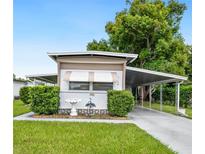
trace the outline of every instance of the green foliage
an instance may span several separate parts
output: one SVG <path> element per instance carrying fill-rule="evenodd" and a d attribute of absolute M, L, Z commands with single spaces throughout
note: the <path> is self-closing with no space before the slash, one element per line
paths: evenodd
<path fill-rule="evenodd" d="M 190 104 L 191 106 L 192 100 L 192 85 L 188 85 L 186 86 L 181 86 L 180 91 L 180 100 L 181 98 L 180 102 L 186 109 Z"/>
<path fill-rule="evenodd" d="M 180 106 L 187 108 L 189 106 L 191 106 L 192 96 L 192 85 L 181 85 L 180 88 Z M 175 86 L 169 87 L 171 86 L 167 86 L 165 87 L 164 85 L 163 90 L 163 102 L 164 104 L 175 105 L 175 90 L 176 92 Z M 160 97 L 160 90 L 158 86 L 157 88 L 153 94 L 152 95 L 155 100 L 155 101 L 159 101 Z"/>
<path fill-rule="evenodd" d="M 132 1 L 128 0 L 126 1 L 129 6 L 129 8 L 122 11 L 117 14 L 114 21 L 110 21 L 106 24 L 105 28 L 109 38 L 106 42 L 106 50 L 111 51 L 140 54 L 134 65 L 138 67 L 157 70 L 181 75 L 190 74 L 189 63 L 189 48 L 184 42 L 184 40 L 179 31 L 179 26 L 184 12 L 186 8 L 185 4 L 179 2 L 175 0 L 169 0 L 168 3 L 165 3 L 161 0 L 156 0 L 152 1 L 146 0 L 134 0 Z M 102 44 L 95 41 L 88 43 L 87 49 L 92 50 L 96 50 L 101 49 Z"/>
<path fill-rule="evenodd" d="M 110 51 L 111 50 L 109 46 L 109 44 L 106 40 L 102 39 L 98 42 L 95 40 L 91 41 L 93 42 L 88 43 L 87 48 L 88 51 L 94 50 L 95 51 Z"/>
<path fill-rule="evenodd" d="M 186 5 L 182 3 L 182 4 L 175 0 L 169 0 L 168 4 L 169 14 L 167 17 L 169 23 L 173 28 L 173 32 L 176 33 L 178 32 L 181 19 L 182 19 L 184 11 L 185 10 L 187 9 Z"/>
<path fill-rule="evenodd" d="M 32 87 L 31 93 L 32 97 L 32 101 L 31 108 L 32 111 L 39 114 L 53 114 L 58 112 L 59 104 L 59 87 L 55 86 L 34 86 L 36 87 Z"/>
<path fill-rule="evenodd" d="M 192 46 L 190 46 L 188 45 L 187 47 L 189 51 L 190 55 L 189 53 L 188 59 L 187 66 L 186 64 L 185 70 L 186 74 L 191 82 L 192 78 Z"/>
<path fill-rule="evenodd" d="M 31 87 L 23 87 L 21 88 L 19 94 L 20 92 L 20 98 L 23 102 L 25 104 L 30 104 L 32 102 L 31 93 L 30 94 L 31 90 Z"/>
<path fill-rule="evenodd" d="M 118 116 L 124 116 L 128 114 L 132 109 L 135 103 L 134 100 L 134 98 L 131 92 L 129 91 L 123 90 L 119 91 L 121 90 L 109 90 L 108 93 L 108 110 L 110 114 Z"/>

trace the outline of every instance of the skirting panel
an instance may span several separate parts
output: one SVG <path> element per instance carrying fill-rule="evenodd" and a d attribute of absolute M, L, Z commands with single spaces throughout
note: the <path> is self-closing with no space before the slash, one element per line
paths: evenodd
<path fill-rule="evenodd" d="M 91 110 L 87 109 L 77 109 L 78 114 L 89 114 L 87 113 L 92 114 L 108 114 L 108 110 L 106 109 L 89 109 Z M 71 110 L 72 109 L 59 109 L 59 114 L 70 114 Z"/>

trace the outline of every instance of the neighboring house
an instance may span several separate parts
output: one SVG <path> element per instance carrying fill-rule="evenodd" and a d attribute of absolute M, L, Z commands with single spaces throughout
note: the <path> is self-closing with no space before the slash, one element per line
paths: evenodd
<path fill-rule="evenodd" d="M 27 80 L 19 78 L 14 78 L 13 81 L 13 97 L 15 98 L 19 98 L 20 94 L 20 89 L 23 87 L 28 86 L 43 85 L 51 85 L 53 84 L 47 83 L 45 82 L 40 80 L 36 80 L 32 81 L 33 80 Z"/>
<path fill-rule="evenodd" d="M 14 98 L 18 98 L 19 97 L 19 93 L 21 88 L 27 86 L 28 85 L 28 81 L 19 79 L 13 79 L 13 96 Z"/>
<path fill-rule="evenodd" d="M 66 103 L 66 99 L 80 99 L 81 101 L 76 104 L 77 112 L 82 113 L 87 111 L 85 105 L 91 97 L 92 102 L 97 106 L 92 110 L 94 113 L 98 113 L 102 114 L 107 113 L 107 90 L 112 89 L 118 90 L 129 89 L 136 90 L 137 86 L 144 86 L 162 83 L 171 83 L 175 82 L 177 87 L 176 98 L 177 108 L 179 103 L 179 88 L 180 82 L 187 79 L 186 77 L 165 73 L 153 71 L 137 68 L 126 66 L 136 60 L 138 54 L 115 53 L 111 52 L 92 51 L 88 51 L 84 52 L 70 52 L 48 53 L 48 56 L 52 58 L 57 64 L 58 74 L 48 74 L 34 75 L 26 76 L 30 79 L 33 79 L 45 81 L 55 84 L 57 83 L 60 87 L 60 112 L 66 113 L 70 113 L 71 107 L 71 103 Z"/>

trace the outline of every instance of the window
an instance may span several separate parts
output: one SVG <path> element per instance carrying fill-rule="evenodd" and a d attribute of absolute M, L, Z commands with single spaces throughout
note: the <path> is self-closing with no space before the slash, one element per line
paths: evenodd
<path fill-rule="evenodd" d="M 106 82 L 94 82 L 93 85 L 93 90 L 105 91 L 113 89 L 113 83 L 109 82 L 110 83 Z"/>
<path fill-rule="evenodd" d="M 69 90 L 89 90 L 89 82 L 69 82 Z"/>
<path fill-rule="evenodd" d="M 88 90 L 101 91 L 105 91 L 113 89 L 113 83 L 111 82 L 92 82 L 94 83 L 88 82 L 69 82 L 69 90 L 85 90 L 90 91 Z"/>

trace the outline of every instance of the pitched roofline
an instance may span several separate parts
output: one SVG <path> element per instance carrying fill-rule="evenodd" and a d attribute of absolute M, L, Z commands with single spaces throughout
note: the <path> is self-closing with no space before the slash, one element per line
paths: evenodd
<path fill-rule="evenodd" d="M 138 56 L 137 54 L 121 53 L 114 52 L 102 51 L 85 51 L 83 52 L 47 52 L 48 56 L 52 58 L 55 62 L 57 60 L 55 59 L 59 56 L 76 56 L 80 55 L 78 56 L 83 55 L 94 55 L 105 56 L 118 57 L 129 58 L 128 63 L 132 63 Z"/>

